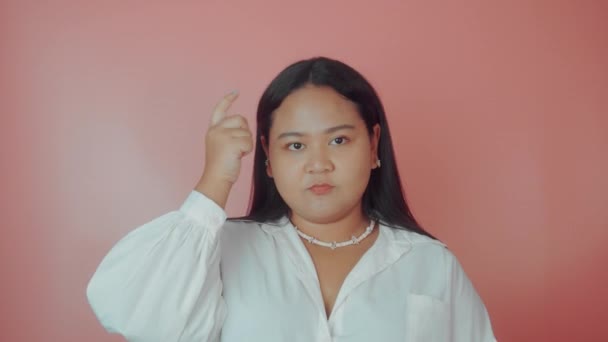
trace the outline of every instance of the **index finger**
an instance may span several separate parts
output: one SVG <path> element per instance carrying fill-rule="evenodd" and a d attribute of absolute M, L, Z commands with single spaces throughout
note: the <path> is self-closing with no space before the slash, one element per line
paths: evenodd
<path fill-rule="evenodd" d="M 226 112 L 229 108 L 231 104 L 235 101 L 238 96 L 238 90 L 233 90 L 233 91 L 224 96 L 220 102 L 216 106 L 213 112 L 211 120 L 211 125 L 215 125 L 221 121 L 226 115 Z"/>

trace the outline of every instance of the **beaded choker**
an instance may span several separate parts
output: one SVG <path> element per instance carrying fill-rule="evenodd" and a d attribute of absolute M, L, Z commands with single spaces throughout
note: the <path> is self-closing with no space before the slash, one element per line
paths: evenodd
<path fill-rule="evenodd" d="M 294 227 L 299 235 L 310 243 L 329 248 L 333 250 L 337 248 L 357 244 L 371 234 L 375 226 L 375 221 L 371 220 L 369 225 L 366 229 L 364 233 L 357 237 L 353 235 L 350 240 L 339 242 L 334 241 L 332 242 L 327 242 L 321 241 L 313 237 L 306 234 L 301 231 L 294 225 Z"/>

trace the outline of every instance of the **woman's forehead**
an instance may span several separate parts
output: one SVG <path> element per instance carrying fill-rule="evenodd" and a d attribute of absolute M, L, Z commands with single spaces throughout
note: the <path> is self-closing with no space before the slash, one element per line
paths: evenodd
<path fill-rule="evenodd" d="M 348 125 L 355 127 L 365 125 L 359 114 L 356 104 L 350 101 L 329 87 L 325 87 L 307 86 L 296 91 L 286 97 L 282 104 L 277 108 L 273 114 L 271 132 L 275 132 L 287 130 L 311 134 L 320 133 L 337 126 Z"/>

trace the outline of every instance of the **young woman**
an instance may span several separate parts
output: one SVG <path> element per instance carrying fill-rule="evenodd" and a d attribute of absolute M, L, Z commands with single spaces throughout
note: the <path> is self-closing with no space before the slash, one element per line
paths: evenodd
<path fill-rule="evenodd" d="M 213 112 L 206 138 L 205 166 L 201 179 L 179 209 L 165 214 L 139 227 L 120 240 L 102 261 L 87 288 L 88 300 L 103 326 L 133 342 L 274 341 L 328 341 L 347 342 L 370 341 L 431 341 L 486 342 L 495 341 L 486 308 L 454 255 L 416 222 L 407 205 L 402 189 L 384 109 L 374 89 L 359 73 L 342 62 L 322 57 L 300 61 L 289 66 L 274 79 L 262 95 L 258 106 L 252 202 L 247 217 L 227 220 L 224 208 L 232 186 L 239 176 L 242 158 L 253 150 L 253 137 L 246 119 L 238 115 L 226 115 L 237 94 L 233 92 L 224 97 Z"/>

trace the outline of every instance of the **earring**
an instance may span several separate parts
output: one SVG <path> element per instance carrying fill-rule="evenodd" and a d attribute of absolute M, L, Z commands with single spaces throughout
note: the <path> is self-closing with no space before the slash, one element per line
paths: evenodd
<path fill-rule="evenodd" d="M 381 160 L 379 159 L 377 159 L 377 165 L 379 169 L 381 166 Z"/>
<path fill-rule="evenodd" d="M 267 158 L 265 161 L 265 166 L 267 167 L 269 165 L 269 161 Z"/>

